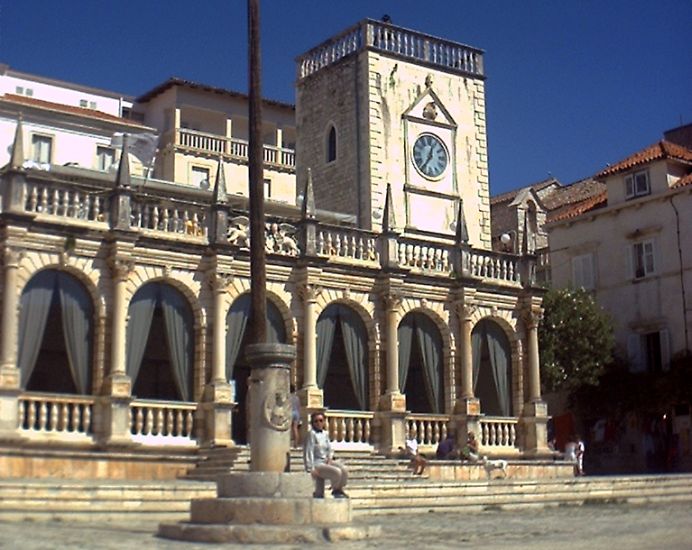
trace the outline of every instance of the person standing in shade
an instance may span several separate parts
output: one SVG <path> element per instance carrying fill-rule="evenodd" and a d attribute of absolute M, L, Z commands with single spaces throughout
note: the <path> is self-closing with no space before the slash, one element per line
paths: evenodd
<path fill-rule="evenodd" d="M 584 471 L 583 464 L 585 449 L 585 444 L 583 440 L 579 434 L 575 438 L 576 445 L 575 449 L 576 461 L 575 471 L 575 475 L 580 476 L 584 476 Z"/>
<path fill-rule="evenodd" d="M 325 480 L 329 480 L 331 484 L 332 494 L 335 498 L 348 498 L 343 490 L 348 480 L 348 472 L 342 464 L 333 459 L 333 452 L 325 426 L 325 415 L 319 411 L 311 415 L 311 429 L 307 434 L 304 445 L 304 461 L 306 471 L 310 473 L 315 481 L 315 491 L 312 497 L 319 498 L 324 498 Z"/>

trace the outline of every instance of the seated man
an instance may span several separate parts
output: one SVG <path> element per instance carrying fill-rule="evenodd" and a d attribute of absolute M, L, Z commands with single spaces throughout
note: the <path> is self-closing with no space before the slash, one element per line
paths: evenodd
<path fill-rule="evenodd" d="M 315 491 L 313 495 L 316 498 L 324 498 L 325 479 L 330 479 L 332 494 L 335 498 L 348 498 L 343 489 L 348 481 L 348 472 L 342 464 L 333 460 L 333 453 L 328 434 L 325 430 L 325 415 L 320 412 L 312 413 L 311 420 L 312 429 L 308 432 L 304 445 L 304 458 L 305 468 L 315 480 Z"/>
<path fill-rule="evenodd" d="M 402 450 L 405 457 L 410 459 L 410 466 L 413 471 L 414 475 L 422 475 L 425 469 L 427 462 L 423 456 L 418 452 L 418 442 L 416 438 L 412 433 L 406 440 L 406 449 Z"/>
<path fill-rule="evenodd" d="M 467 438 L 467 443 L 463 450 L 462 449 L 461 457 L 463 460 L 478 461 L 480 457 L 479 452 L 479 446 L 478 441 L 475 436 L 475 433 L 469 431 Z"/>
<path fill-rule="evenodd" d="M 439 443 L 437 448 L 436 455 L 437 459 L 445 460 L 449 460 L 458 458 L 458 453 L 456 449 L 456 445 L 453 433 L 448 433 L 445 439 Z"/>

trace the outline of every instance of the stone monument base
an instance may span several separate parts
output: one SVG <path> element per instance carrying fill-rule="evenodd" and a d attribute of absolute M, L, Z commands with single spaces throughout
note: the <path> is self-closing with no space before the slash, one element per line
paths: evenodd
<path fill-rule="evenodd" d="M 233 473 L 221 476 L 217 480 L 217 498 L 192 500 L 190 522 L 159 525 L 158 536 L 170 539 L 201 542 L 274 543 L 309 543 L 357 540 L 379 536 L 379 526 L 354 525 L 351 521 L 351 504 L 348 499 L 312 498 L 314 487 L 311 476 L 302 473 L 251 472 L 247 473 Z"/>

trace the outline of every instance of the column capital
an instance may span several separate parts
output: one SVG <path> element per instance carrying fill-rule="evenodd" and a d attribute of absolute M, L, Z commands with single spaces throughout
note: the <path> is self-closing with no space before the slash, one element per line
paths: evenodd
<path fill-rule="evenodd" d="M 323 291 L 322 287 L 317 285 L 313 285 L 306 283 L 300 283 L 296 288 L 299 295 L 303 301 L 308 302 L 315 302 L 319 297 Z"/>
<path fill-rule="evenodd" d="M 118 281 L 128 281 L 130 274 L 134 271 L 135 263 L 131 258 L 113 257 L 108 260 L 108 265 L 111 271 L 113 278 Z"/>
<path fill-rule="evenodd" d="M 25 251 L 13 246 L 5 245 L 2 251 L 3 266 L 6 268 L 16 268 L 19 266 L 19 262 L 22 260 L 25 255 Z"/>
<path fill-rule="evenodd" d="M 458 317 L 461 322 L 470 321 L 477 311 L 478 310 L 478 306 L 472 303 L 462 301 L 458 301 L 454 303 L 454 309 Z"/>
<path fill-rule="evenodd" d="M 386 310 L 391 311 L 398 312 L 401 306 L 403 301 L 403 297 L 401 293 L 394 291 L 389 290 L 381 291 L 380 297 Z"/>
<path fill-rule="evenodd" d="M 222 294 L 228 291 L 228 288 L 234 279 L 232 274 L 224 272 L 219 272 L 214 269 L 212 269 L 207 272 L 207 283 L 212 291 L 219 294 Z"/>
<path fill-rule="evenodd" d="M 543 316 L 543 310 L 538 308 L 526 310 L 522 313 L 522 319 L 528 329 L 531 330 L 537 329 L 540 322 Z"/>

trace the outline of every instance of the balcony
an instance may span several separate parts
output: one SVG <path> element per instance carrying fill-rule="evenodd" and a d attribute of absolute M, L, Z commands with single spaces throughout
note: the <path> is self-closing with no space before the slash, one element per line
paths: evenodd
<path fill-rule="evenodd" d="M 175 135 L 168 134 L 168 140 L 164 135 L 164 143 L 172 141 L 176 150 L 186 153 L 208 155 L 217 157 L 221 156 L 225 160 L 242 164 L 248 164 L 248 141 L 240 139 L 188 129 L 180 128 L 171 133 Z M 295 172 L 295 150 L 271 145 L 263 145 L 265 168 L 281 171 Z"/>

